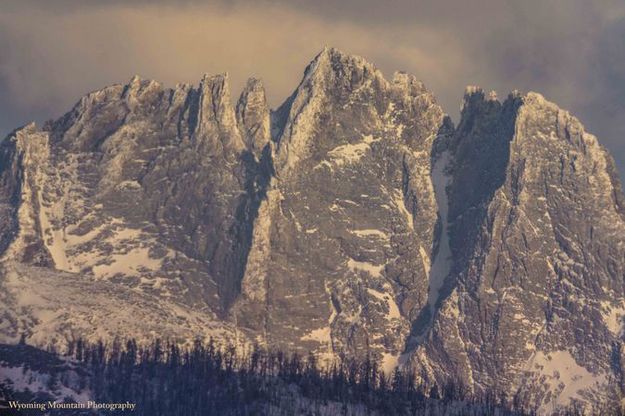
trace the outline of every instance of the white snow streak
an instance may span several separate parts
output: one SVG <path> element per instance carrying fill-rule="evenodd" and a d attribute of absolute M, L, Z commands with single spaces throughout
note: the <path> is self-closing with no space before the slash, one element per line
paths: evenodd
<path fill-rule="evenodd" d="M 446 188 L 449 183 L 450 177 L 444 173 L 449 161 L 449 153 L 446 151 L 439 156 L 432 169 L 432 179 L 441 222 L 442 226 L 438 250 L 430 269 L 429 281 L 428 305 L 430 312 L 430 319 L 433 318 L 435 306 L 438 300 L 440 290 L 443 285 L 445 279 L 450 272 L 451 262 L 451 253 L 449 244 L 448 227 L 448 201 Z"/>

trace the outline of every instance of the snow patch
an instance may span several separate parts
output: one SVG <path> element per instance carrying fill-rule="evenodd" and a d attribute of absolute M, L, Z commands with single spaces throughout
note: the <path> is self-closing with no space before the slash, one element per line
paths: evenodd
<path fill-rule="evenodd" d="M 64 238 L 64 230 L 54 228 L 50 219 L 54 217 L 59 218 L 63 218 L 63 211 L 59 203 L 54 204 L 50 207 L 45 207 L 42 195 L 42 186 L 40 185 L 37 193 L 39 206 L 39 221 L 41 228 L 44 243 L 50 254 L 54 262 L 56 270 L 73 271 L 67 259 L 63 242 Z"/>
<path fill-rule="evenodd" d="M 389 240 L 389 235 L 386 233 L 380 230 L 374 229 L 362 229 L 360 230 L 352 230 L 351 232 L 356 235 L 360 237 L 375 237 L 379 238 L 383 240 Z"/>
<path fill-rule="evenodd" d="M 621 304 L 614 305 L 609 302 L 605 301 L 600 303 L 603 311 L 602 318 L 606 326 L 610 332 L 616 336 L 620 336 L 623 332 L 623 321 L 625 317 L 625 301 L 621 301 Z"/>
<path fill-rule="evenodd" d="M 66 232 L 64 237 L 66 242 L 69 246 L 75 246 L 87 243 L 98 237 L 107 227 L 110 224 L 104 223 L 90 230 L 86 233 L 81 235 L 77 234 L 73 234 L 72 232 L 76 227 L 76 225 L 71 225 L 66 228 Z"/>
<path fill-rule="evenodd" d="M 51 379 L 51 375 L 42 373 L 25 368 L 23 366 L 15 367 L 6 367 L 0 366 L 0 381 L 10 385 L 13 390 L 19 392 L 29 391 L 33 393 L 40 393 L 51 394 L 58 400 L 69 398 L 78 403 L 85 402 L 92 399 L 90 392 L 86 390 L 78 392 L 63 385 L 57 381 L 50 389 Z"/>
<path fill-rule="evenodd" d="M 364 271 L 368 273 L 374 277 L 381 277 L 383 270 L 385 266 L 384 264 L 380 265 L 376 265 L 368 262 L 361 262 L 350 258 L 347 263 L 348 268 L 353 271 L 356 272 L 360 271 Z"/>
<path fill-rule="evenodd" d="M 356 163 L 362 159 L 370 149 L 371 144 L 382 139 L 380 138 L 374 138 L 370 135 L 366 135 L 361 142 L 354 144 L 348 144 L 339 146 L 329 151 L 328 155 L 336 166 L 342 166 L 346 164 L 352 164 Z M 325 161 L 316 166 L 318 166 L 329 163 Z"/>
<path fill-rule="evenodd" d="M 566 406 L 570 403 L 571 399 L 580 398 L 579 392 L 603 386 L 606 381 L 605 374 L 593 374 L 577 363 L 572 355 L 566 350 L 547 353 L 540 351 L 536 352 L 532 359 L 531 364 L 535 370 L 538 370 L 543 385 L 546 386 L 556 404 L 560 406 Z M 540 411 L 545 411 L 552 408 L 552 403 L 543 403 Z"/>
<path fill-rule="evenodd" d="M 399 363 L 399 354 L 382 353 L 381 367 L 386 376 L 390 376 L 397 367 Z"/>
<path fill-rule="evenodd" d="M 395 319 L 401 319 L 401 314 L 398 306 L 391 295 L 389 293 L 385 293 L 372 289 L 368 288 L 367 291 L 370 295 L 382 301 L 387 304 L 389 310 L 386 317 L 388 321 Z"/>
<path fill-rule="evenodd" d="M 118 274 L 127 275 L 137 275 L 144 269 L 155 271 L 159 269 L 163 259 L 154 259 L 149 256 L 149 247 L 139 247 L 122 254 L 115 254 L 111 255 L 110 264 L 97 265 L 93 267 L 93 272 L 97 278 L 111 277 Z"/>
<path fill-rule="evenodd" d="M 431 267 L 431 263 L 430 258 L 425 249 L 420 244 L 419 249 L 419 253 L 422 260 L 422 261 L 426 275 L 429 275 Z"/>
<path fill-rule="evenodd" d="M 310 340 L 315 341 L 322 343 L 327 343 L 331 342 L 331 328 L 328 326 L 322 328 L 311 331 L 310 333 L 300 338 L 304 341 Z"/>

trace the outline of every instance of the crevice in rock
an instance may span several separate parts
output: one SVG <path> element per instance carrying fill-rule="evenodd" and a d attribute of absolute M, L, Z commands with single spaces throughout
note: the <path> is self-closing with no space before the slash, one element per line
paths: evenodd
<path fill-rule="evenodd" d="M 225 258 L 225 267 L 218 265 L 220 270 L 216 270 L 212 266 L 217 263 L 210 261 L 211 271 L 219 283 L 219 293 L 223 310 L 224 318 L 241 291 L 241 283 L 244 276 L 248 256 L 250 252 L 253 237 L 254 227 L 261 203 L 266 197 L 271 178 L 274 174 L 271 145 L 266 144 L 258 161 L 251 151 L 246 151 L 240 156 L 244 167 L 244 184 L 245 194 L 236 209 L 234 222 L 229 232 L 233 237 L 235 243 Z"/>

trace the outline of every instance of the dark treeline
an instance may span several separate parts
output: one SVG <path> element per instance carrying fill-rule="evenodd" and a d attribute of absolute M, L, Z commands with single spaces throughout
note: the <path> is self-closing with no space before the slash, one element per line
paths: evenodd
<path fill-rule="evenodd" d="M 89 343 L 79 339 L 69 343 L 67 350 L 60 354 L 52 348 L 46 351 L 27 345 L 23 341 L 18 345 L 0 344 L 0 362 L 8 368 L 21 368 L 24 377 L 29 370 L 44 376 L 47 389 L 34 391 L 13 389 L 11 383 L 0 380 L 0 415 L 4 414 L 2 408 L 10 399 L 27 403 L 51 400 L 72 402 L 71 396 L 66 396 L 68 388 L 100 403 L 135 403 L 135 411 L 117 411 L 69 410 L 50 411 L 49 415 L 137 415 L 141 416 L 258 415 L 280 416 L 301 415 L 336 416 L 395 415 L 468 416 L 494 415 L 498 416 L 536 414 L 533 410 L 523 409 L 518 398 L 507 399 L 490 394 L 478 396 L 469 394 L 459 383 L 449 383 L 443 386 L 419 382 L 410 369 L 396 370 L 387 377 L 374 360 L 339 360 L 331 365 L 320 365 L 312 354 L 306 357 L 258 348 L 241 350 L 231 346 L 222 347 L 212 342 L 181 346 L 172 342 L 155 341 L 148 345 L 139 345 L 135 340 Z M 578 403 L 565 410 L 548 409 L 559 416 L 573 416 L 585 414 Z M 599 410 L 595 408 L 592 414 L 623 415 L 613 404 L 606 404 Z M 25 411 L 10 410 L 9 416 L 41 414 L 41 410 Z"/>
<path fill-rule="evenodd" d="M 296 354 L 288 355 L 281 352 L 265 351 L 258 348 L 242 352 L 233 347 L 219 347 L 214 343 L 195 342 L 191 347 L 181 347 L 174 343 L 156 341 L 147 346 L 140 346 L 135 340 L 117 341 L 107 345 L 101 342 L 92 344 L 79 340 L 69 344 L 67 355 L 85 364 L 91 373 L 86 385 L 100 402 L 133 402 L 138 405 L 133 414 L 151 416 L 234 415 L 260 414 L 279 415 L 366 415 L 370 414 L 401 415 L 443 414 L 445 410 L 462 407 L 462 412 L 452 414 L 481 415 L 503 415 L 532 414 L 523 411 L 513 403 L 503 404 L 504 400 L 491 395 L 480 397 L 469 396 L 461 386 L 453 383 L 442 386 L 417 384 L 413 372 L 398 370 L 386 377 L 374 360 L 340 360 L 329 366 L 320 366 L 313 355 L 302 357 Z"/>

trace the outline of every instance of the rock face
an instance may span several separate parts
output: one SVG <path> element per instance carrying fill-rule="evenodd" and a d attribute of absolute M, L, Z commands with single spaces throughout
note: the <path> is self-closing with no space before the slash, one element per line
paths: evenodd
<path fill-rule="evenodd" d="M 15 340 L 24 332 L 38 345 L 78 335 L 93 338 L 130 334 L 147 338 L 164 335 L 183 340 L 209 336 L 305 353 L 311 350 L 323 358 L 372 355 L 389 372 L 400 363 L 414 366 L 422 379 L 439 383 L 458 381 L 475 393 L 494 391 L 546 411 L 576 400 L 587 403 L 616 401 L 625 387 L 622 319 L 625 313 L 625 202 L 612 159 L 576 119 L 535 93 L 513 93 L 502 103 L 477 88 L 468 88 L 459 125 L 455 129 L 433 97 L 416 78 L 399 72 L 388 82 L 372 64 L 328 47 L 309 65 L 297 90 L 276 111 L 269 111 L 261 81 L 250 79 L 235 106 L 231 103 L 227 75 L 204 77 L 197 88 L 181 84 L 172 89 L 139 78 L 86 95 L 68 114 L 38 130 L 33 124 L 17 130 L 0 144 L 0 286 L 0 329 L 3 341 Z"/>
<path fill-rule="evenodd" d="M 360 58 L 345 56 L 334 50 L 326 50 L 308 67 L 303 80 L 293 95 L 277 112 L 274 165 L 275 173 L 261 206 L 240 298 L 233 312 L 239 327 L 245 329 L 261 343 L 287 349 L 312 350 L 320 354 L 341 352 L 359 356 L 374 354 L 391 369 L 402 351 L 411 323 L 426 302 L 428 272 L 434 241 L 437 212 L 430 175 L 432 145 L 443 125 L 445 115 L 424 86 L 409 75 L 396 74 L 392 82 L 386 81 L 378 70 Z"/>
<path fill-rule="evenodd" d="M 545 412 L 574 399 L 602 402 L 610 395 L 619 395 L 622 385 L 623 311 L 625 240 L 625 228 L 622 191 L 611 158 L 592 135 L 585 132 L 579 121 L 538 94 L 512 95 L 503 103 L 485 97 L 481 90 L 467 90 L 461 121 L 449 145 L 453 161 L 450 168 L 449 213 L 452 266 L 437 314 L 427 336 L 411 357 L 414 364 L 421 368 L 424 377 L 459 380 L 476 391 L 483 391 L 492 386 L 517 396 L 517 400 L 537 403 Z"/>

